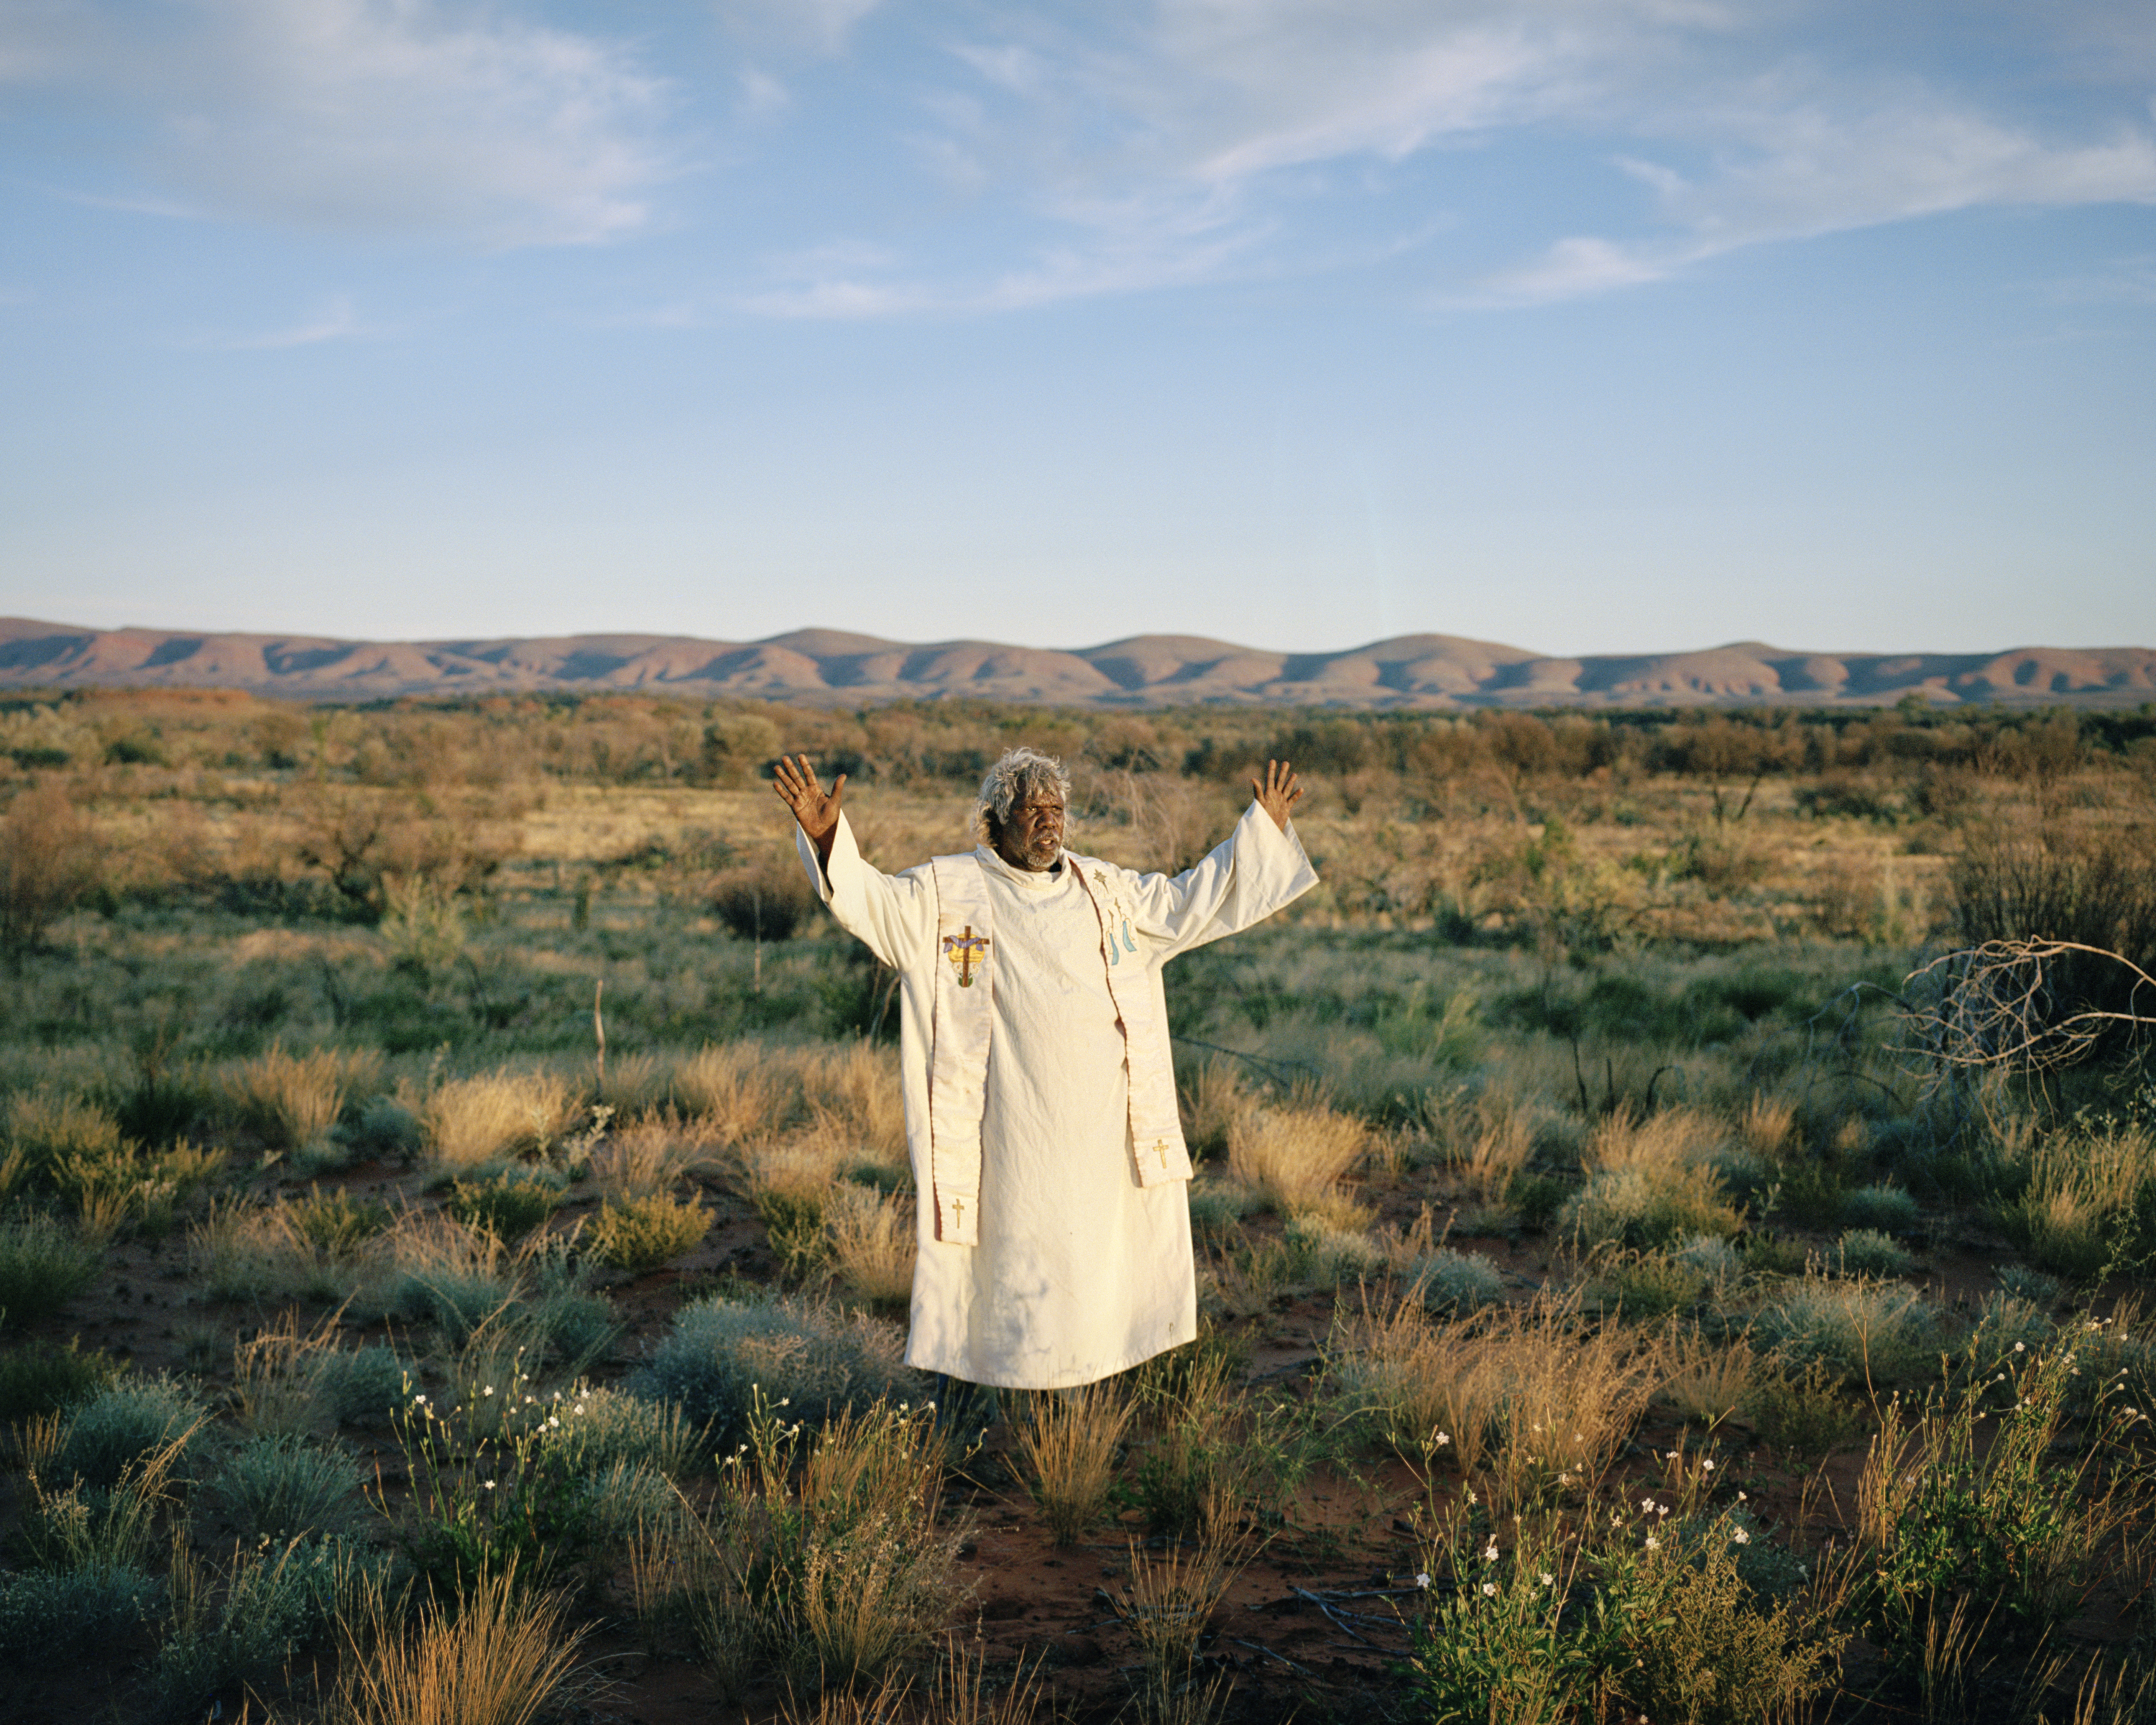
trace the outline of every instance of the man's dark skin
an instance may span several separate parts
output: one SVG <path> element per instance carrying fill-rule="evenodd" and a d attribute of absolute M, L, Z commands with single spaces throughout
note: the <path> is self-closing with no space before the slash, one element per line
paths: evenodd
<path fill-rule="evenodd" d="M 1007 820 L 998 823 L 992 813 L 988 817 L 990 847 L 1010 866 L 1028 872 L 1045 872 L 1053 866 L 1062 852 L 1066 809 L 1062 798 L 1034 791 L 1014 806 Z M 775 790 L 790 808 L 816 850 L 819 865 L 827 868 L 837 825 L 846 774 L 839 774 L 828 793 L 824 791 L 807 755 L 779 758 L 775 769 Z M 1265 779 L 1250 781 L 1255 798 L 1283 832 L 1302 789 L 1290 762 L 1269 761 Z"/>

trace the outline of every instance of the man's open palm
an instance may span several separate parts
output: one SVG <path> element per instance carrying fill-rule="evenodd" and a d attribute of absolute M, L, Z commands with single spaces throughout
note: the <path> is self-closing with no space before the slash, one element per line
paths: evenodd
<path fill-rule="evenodd" d="M 790 760 L 780 756 L 774 770 L 774 788 L 793 811 L 801 828 L 817 849 L 819 860 L 828 862 L 839 818 L 846 774 L 838 774 L 828 794 L 822 788 L 808 757 L 803 753 Z"/>
<path fill-rule="evenodd" d="M 1256 801 L 1285 833 L 1293 805 L 1303 793 L 1301 783 L 1290 762 L 1283 761 L 1269 761 L 1265 779 L 1251 781 Z"/>

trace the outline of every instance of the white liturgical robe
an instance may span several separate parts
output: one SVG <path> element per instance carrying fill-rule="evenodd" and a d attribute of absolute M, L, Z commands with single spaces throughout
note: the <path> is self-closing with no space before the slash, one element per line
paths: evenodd
<path fill-rule="evenodd" d="M 902 1085 L 911 1158 L 920 1198 L 908 1363 L 965 1380 L 1005 1388 L 1056 1389 L 1091 1383 L 1195 1337 L 1195 1280 L 1185 1183 L 1141 1183 L 1135 1171 L 1126 1041 L 1107 975 L 1101 911 L 1069 861 L 1038 875 L 1012 868 L 984 845 L 975 851 L 993 930 L 981 978 L 988 988 L 988 1042 L 981 1120 L 978 1226 L 970 1245 L 939 1236 L 934 1214 L 930 1083 L 939 943 L 937 889 L 931 864 L 888 876 L 865 863 L 842 815 L 825 870 L 798 834 L 803 863 L 835 918 L 901 974 Z M 1116 963 L 1142 966 L 1157 1002 L 1159 967 L 1178 954 L 1257 923 L 1317 883 L 1292 826 L 1284 833 L 1254 801 L 1229 839 L 1193 869 L 1173 878 L 1081 861 L 1096 891 L 1113 896 L 1122 947 Z"/>

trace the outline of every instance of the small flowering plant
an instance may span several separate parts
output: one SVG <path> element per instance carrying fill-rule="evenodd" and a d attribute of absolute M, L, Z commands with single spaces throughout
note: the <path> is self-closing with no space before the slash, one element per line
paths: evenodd
<path fill-rule="evenodd" d="M 583 1558 L 591 1543 L 596 1522 L 588 1485 L 562 1440 L 583 1410 L 578 1396 L 557 1391 L 543 1396 L 534 1392 L 520 1353 L 497 1381 L 477 1381 L 445 1407 L 407 1380 L 393 1427 L 406 1464 L 411 1494 L 400 1515 L 384 1500 L 377 1506 L 399 1524 L 401 1543 L 429 1585 L 461 1594 L 485 1574 L 503 1573 L 513 1563 L 520 1580 L 537 1585 L 555 1563 Z"/>

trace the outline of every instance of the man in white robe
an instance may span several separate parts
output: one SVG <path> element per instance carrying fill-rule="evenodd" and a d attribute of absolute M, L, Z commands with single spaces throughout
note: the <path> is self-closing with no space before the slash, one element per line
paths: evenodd
<path fill-rule="evenodd" d="M 1064 1389 L 1101 1379 L 1196 1337 L 1195 1277 L 1187 1199 L 1188 1168 L 1174 1116 L 1159 968 L 1177 954 L 1255 924 L 1317 883 L 1288 817 L 1301 788 L 1288 762 L 1273 762 L 1230 838 L 1181 875 L 1139 875 L 1064 850 L 1068 778 L 1053 759 L 1022 748 L 989 770 L 976 812 L 982 843 L 973 851 L 887 876 L 863 860 L 839 807 L 845 775 L 824 793 L 806 756 L 778 762 L 776 788 L 797 815 L 801 856 L 824 902 L 902 979 L 901 1064 L 909 1148 L 920 1200 L 908 1363 L 960 1380 L 1010 1389 Z M 962 937 L 950 902 L 955 891 L 974 894 Z M 971 1095 L 963 1044 L 977 1037 Z"/>

